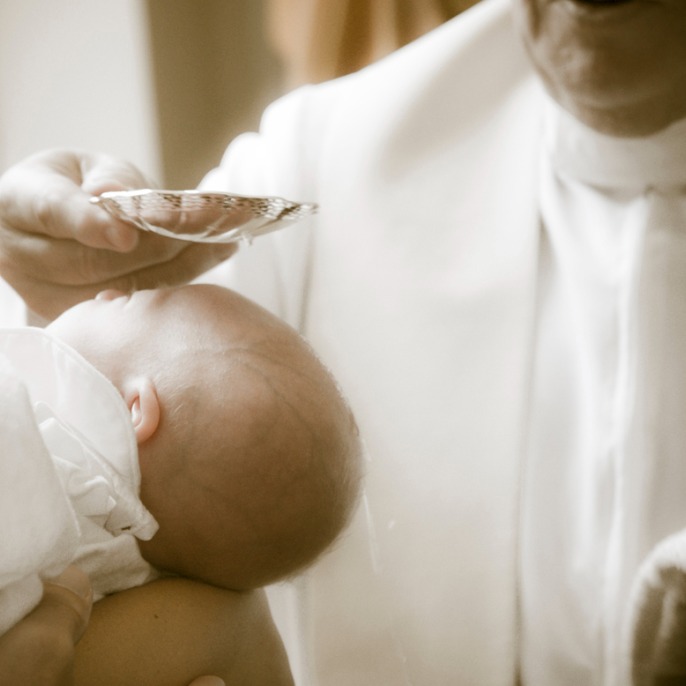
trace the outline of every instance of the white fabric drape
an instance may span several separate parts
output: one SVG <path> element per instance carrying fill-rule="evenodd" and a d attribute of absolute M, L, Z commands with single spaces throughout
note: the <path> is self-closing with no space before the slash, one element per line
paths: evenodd
<path fill-rule="evenodd" d="M 147 540 L 155 533 L 158 525 L 137 496 L 140 479 L 135 438 L 127 406 L 114 386 L 84 359 L 42 329 L 26 328 L 0 330 L 0 485 L 3 489 L 0 508 L 5 531 L 0 539 L 0 635 L 34 607 L 42 593 L 41 577 L 57 575 L 68 564 L 75 561 L 89 574 L 96 600 L 104 595 L 147 582 L 158 575 L 141 557 L 134 536 Z"/>
<path fill-rule="evenodd" d="M 623 140 L 600 136 L 574 122 L 554 108 L 541 175 L 542 249 L 536 362 L 529 451 L 524 487 L 521 567 L 524 683 L 533 686 L 591 683 L 627 685 L 625 645 L 631 587 L 639 565 L 661 539 L 686 526 L 686 364 L 683 353 L 686 325 L 686 172 L 680 165 L 686 151 L 686 121 L 648 140 Z"/>

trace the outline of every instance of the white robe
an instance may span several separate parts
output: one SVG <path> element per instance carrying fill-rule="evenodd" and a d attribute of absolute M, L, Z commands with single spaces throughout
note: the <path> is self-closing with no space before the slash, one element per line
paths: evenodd
<path fill-rule="evenodd" d="M 351 77 L 291 94 L 267 110 L 259 134 L 247 134 L 230 145 L 219 167 L 203 180 L 204 189 L 275 195 L 321 204 L 317 218 L 255 243 L 208 277 L 241 290 L 302 330 L 337 377 L 356 414 L 367 449 L 365 492 L 357 517 L 335 550 L 295 583 L 271 594 L 300 686 L 384 686 L 507 685 L 515 682 L 521 654 L 520 584 L 521 512 L 534 360 L 540 230 L 538 164 L 546 99 L 519 42 L 506 0 L 484 0 L 469 11 L 387 59 Z M 599 684 L 623 684 L 626 673 L 624 637 L 612 636 L 605 656 L 617 669 L 595 669 Z M 608 613 L 623 614 L 627 569 L 606 581 L 623 587 Z"/>
<path fill-rule="evenodd" d="M 686 363 L 684 356 L 686 316 L 686 119 L 652 136 L 630 139 L 606 136 L 588 129 L 556 106 L 547 111 L 545 150 L 541 157 L 540 189 L 542 226 L 537 332 L 521 513 L 520 564 L 523 682 L 529 686 L 627 683 L 623 654 L 633 580 L 643 559 L 660 540 L 686 527 L 686 422 Z"/>
<path fill-rule="evenodd" d="M 465 15 L 358 75 L 291 95 L 267 112 L 260 135 L 243 136 L 229 148 L 220 167 L 204 179 L 203 188 L 278 195 L 320 203 L 318 218 L 256 243 L 231 262 L 232 278 L 217 269 L 212 278 L 235 286 L 272 309 L 305 333 L 339 380 L 356 413 L 367 448 L 365 495 L 355 522 L 332 553 L 296 583 L 285 625 L 287 635 L 300 634 L 302 651 L 290 647 L 299 684 L 323 686 L 387 685 L 442 686 L 449 684 L 505 685 L 513 682 L 517 660 L 517 523 L 520 458 L 526 413 L 535 293 L 538 227 L 534 195 L 539 126 L 539 89 L 512 29 L 508 4 L 500 0 L 479 4 Z"/>

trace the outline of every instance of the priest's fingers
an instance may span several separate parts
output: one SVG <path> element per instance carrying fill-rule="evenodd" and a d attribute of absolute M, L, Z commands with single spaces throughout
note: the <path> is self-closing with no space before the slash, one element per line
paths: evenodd
<path fill-rule="evenodd" d="M 70 238 L 91 247 L 127 251 L 135 247 L 138 235 L 134 228 L 123 222 L 114 220 L 105 210 L 90 203 L 90 197 L 106 190 L 120 190 L 151 185 L 147 178 L 132 165 L 106 155 L 66 150 L 50 150 L 32 156 L 8 169 L 0 179 L 0 225 L 4 231 L 42 235 L 53 238 Z"/>
<path fill-rule="evenodd" d="M 80 570 L 73 566 L 66 569 L 59 577 L 44 584 L 44 595 L 38 606 L 28 615 L 0 638 L 0 684 L 21 684 L 25 686 L 70 686 L 72 682 L 72 670 L 75 646 L 85 631 L 88 623 L 92 606 L 92 591 L 87 576 Z"/>
<path fill-rule="evenodd" d="M 81 259 L 71 263 L 72 269 L 66 268 L 62 271 L 54 268 L 22 270 L 12 263 L 0 261 L 0 269 L 4 277 L 23 298 L 29 309 L 41 319 L 50 321 L 75 304 L 94 297 L 100 291 L 112 288 L 127 292 L 131 291 L 186 283 L 226 259 L 236 251 L 237 246 L 228 244 L 197 244 L 167 239 L 147 234 L 133 253 L 126 255 L 95 249 L 81 248 Z M 62 254 L 62 246 L 50 246 L 58 256 Z M 71 248 L 65 247 L 64 251 L 68 254 Z"/>

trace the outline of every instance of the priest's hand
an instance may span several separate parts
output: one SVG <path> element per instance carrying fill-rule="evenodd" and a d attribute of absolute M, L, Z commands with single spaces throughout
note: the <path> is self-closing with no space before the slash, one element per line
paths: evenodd
<path fill-rule="evenodd" d="M 68 568 L 57 578 L 44 584 L 43 599 L 33 611 L 0 638 L 0 683 L 27 686 L 71 686 L 73 679 L 72 672 L 75 646 L 85 631 L 88 624 L 92 606 L 92 592 L 88 577 L 80 570 L 73 566 Z"/>
<path fill-rule="evenodd" d="M 49 321 L 74 304 L 93 297 L 105 288 L 116 288 L 124 291 L 185 283 L 230 256 L 237 249 L 233 245 L 188 243 L 142 232 L 128 224 L 113 218 L 102 208 L 91 203 L 90 197 L 109 190 L 119 190 L 154 186 L 139 170 L 127 163 L 105 155 L 66 150 L 50 150 L 32 156 L 10 168 L 0 178 L 0 274 L 25 301 L 29 309 L 41 319 Z"/>

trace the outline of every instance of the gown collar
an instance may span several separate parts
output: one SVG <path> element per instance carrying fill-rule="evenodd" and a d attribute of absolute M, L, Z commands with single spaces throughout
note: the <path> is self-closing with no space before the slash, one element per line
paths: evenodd
<path fill-rule="evenodd" d="M 679 189 L 686 193 L 686 118 L 682 119 L 653 135 L 637 138 L 615 137 L 597 132 L 580 122 L 549 98 L 545 118 L 545 142 L 553 168 L 559 174 L 592 186 L 608 189 L 623 189 L 641 192 L 651 189 L 665 191 Z"/>

